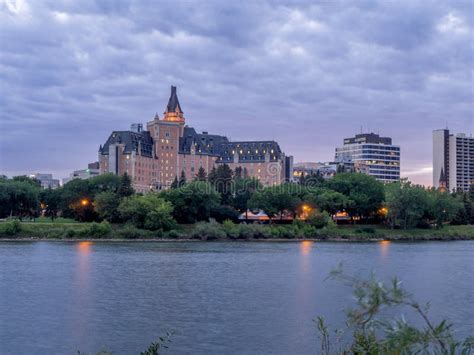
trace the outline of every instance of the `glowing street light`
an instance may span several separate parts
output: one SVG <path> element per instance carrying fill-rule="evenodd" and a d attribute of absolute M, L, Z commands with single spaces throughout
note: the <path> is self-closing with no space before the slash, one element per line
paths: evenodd
<path fill-rule="evenodd" d="M 89 200 L 87 199 L 82 199 L 81 201 L 81 205 L 84 206 L 88 206 L 89 204 Z"/>

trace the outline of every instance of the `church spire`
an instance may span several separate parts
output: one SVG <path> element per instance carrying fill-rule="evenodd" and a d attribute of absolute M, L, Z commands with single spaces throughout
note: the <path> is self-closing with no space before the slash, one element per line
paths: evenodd
<path fill-rule="evenodd" d="M 447 188 L 447 181 L 446 177 L 443 166 L 441 169 L 439 181 L 439 190 L 445 192 Z"/>
<path fill-rule="evenodd" d="M 164 120 L 169 121 L 185 122 L 184 121 L 183 112 L 179 103 L 179 101 L 177 95 L 177 89 L 175 86 L 171 86 L 171 92 L 164 116 Z"/>

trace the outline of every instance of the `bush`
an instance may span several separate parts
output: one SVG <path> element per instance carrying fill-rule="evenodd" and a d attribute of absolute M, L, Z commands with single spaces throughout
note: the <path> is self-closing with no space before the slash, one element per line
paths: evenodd
<path fill-rule="evenodd" d="M 231 239 L 235 239 L 239 238 L 240 232 L 240 227 L 241 226 L 237 225 L 230 220 L 225 220 L 222 225 L 222 229 L 226 234 L 227 237 Z"/>
<path fill-rule="evenodd" d="M 21 223 L 17 220 L 12 220 L 2 223 L 0 226 L 0 235 L 7 236 L 14 236 L 21 232 L 22 228 Z"/>
<path fill-rule="evenodd" d="M 88 228 L 88 232 L 89 236 L 94 237 L 103 237 L 109 234 L 112 230 L 110 225 L 108 221 L 103 221 L 100 223 L 93 222 Z"/>
<path fill-rule="evenodd" d="M 328 212 L 324 211 L 314 210 L 309 216 L 307 222 L 312 226 L 319 229 L 325 227 L 329 225 L 331 221 L 331 217 Z"/>
<path fill-rule="evenodd" d="M 173 239 L 178 239 L 183 238 L 183 234 L 176 230 L 170 230 L 164 234 L 164 238 Z"/>
<path fill-rule="evenodd" d="M 226 234 L 218 223 L 214 222 L 206 223 L 208 222 L 197 222 L 191 234 L 192 238 L 204 240 L 211 240 L 222 239 L 226 237 Z"/>
<path fill-rule="evenodd" d="M 150 232 L 136 228 L 132 225 L 128 224 L 116 232 L 119 238 L 128 239 L 144 239 L 149 238 L 151 237 Z"/>

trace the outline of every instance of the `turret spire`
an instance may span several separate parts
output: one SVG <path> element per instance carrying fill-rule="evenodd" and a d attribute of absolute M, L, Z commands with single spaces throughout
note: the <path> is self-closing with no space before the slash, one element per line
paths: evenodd
<path fill-rule="evenodd" d="M 182 109 L 181 109 L 177 95 L 177 89 L 175 86 L 171 86 L 171 92 L 169 100 L 167 105 L 166 112 L 175 112 L 182 113 Z"/>

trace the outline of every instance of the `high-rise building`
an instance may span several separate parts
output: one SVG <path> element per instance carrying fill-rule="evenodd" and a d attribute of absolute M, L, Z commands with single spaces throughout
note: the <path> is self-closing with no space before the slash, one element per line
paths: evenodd
<path fill-rule="evenodd" d="M 344 143 L 342 147 L 336 148 L 335 161 L 353 161 L 355 170 L 373 176 L 378 180 L 386 183 L 399 181 L 400 177 L 400 147 L 392 144 L 392 139 L 388 137 L 380 137 L 378 134 L 370 133 L 358 134 L 353 137 L 344 139 Z"/>
<path fill-rule="evenodd" d="M 474 184 L 474 137 L 469 137 L 465 134 L 460 133 L 456 135 L 450 133 L 448 129 L 433 130 L 433 186 L 436 188 L 443 188 L 449 191 L 458 190 L 468 191 L 470 187 Z"/>
<path fill-rule="evenodd" d="M 172 86 L 170 96 L 162 119 L 156 114 L 154 118 L 146 124 L 146 130 L 139 124 L 133 124 L 130 131 L 114 131 L 109 137 L 105 144 L 99 148 L 99 164 L 101 173 L 110 172 L 121 175 L 126 173 L 131 176 L 132 182 L 136 191 L 145 192 L 154 189 L 164 189 L 170 187 L 175 177 L 179 177 L 183 171 L 188 181 L 194 178 L 201 167 L 207 172 L 220 164 L 228 164 L 232 170 L 240 166 L 248 176 L 258 178 L 263 185 L 272 185 L 279 184 L 287 179 L 286 174 L 290 170 L 285 167 L 287 160 L 278 143 L 274 141 L 230 141 L 224 136 L 210 134 L 207 132 L 197 133 L 195 129 L 185 125 L 185 118 L 177 96 L 176 87 Z"/>

